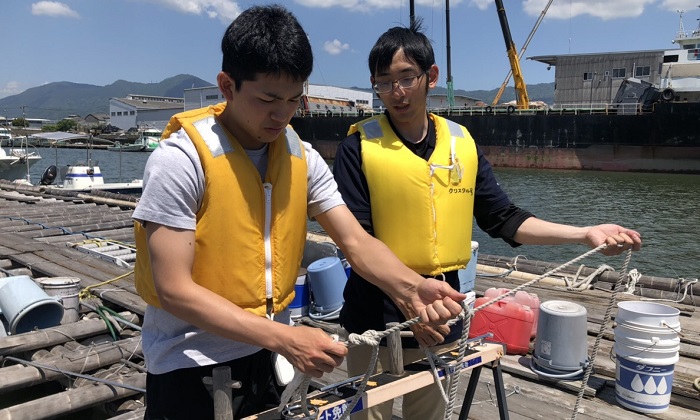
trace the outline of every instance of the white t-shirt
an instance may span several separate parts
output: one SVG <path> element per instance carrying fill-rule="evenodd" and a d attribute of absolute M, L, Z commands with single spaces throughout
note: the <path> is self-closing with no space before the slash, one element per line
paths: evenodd
<path fill-rule="evenodd" d="M 133 214 L 133 218 L 140 221 L 152 222 L 176 228 L 194 230 L 196 226 L 196 214 L 201 204 L 204 191 L 204 174 L 196 149 L 183 130 L 179 130 L 168 139 L 161 141 L 159 146 L 149 158 L 144 171 L 144 186 L 141 198 Z M 142 329 L 143 349 L 149 373 L 160 374 L 178 369 L 220 363 L 247 356 L 259 351 L 259 347 L 230 340 L 204 331 L 172 315 L 164 310 L 148 305 Z M 310 144 L 303 142 L 307 163 L 307 216 L 311 218 L 344 203 L 327 164 Z M 267 171 L 267 145 L 263 150 L 246 151 L 262 175 Z M 290 314 L 287 310 L 275 316 L 274 321 L 290 324 Z"/>

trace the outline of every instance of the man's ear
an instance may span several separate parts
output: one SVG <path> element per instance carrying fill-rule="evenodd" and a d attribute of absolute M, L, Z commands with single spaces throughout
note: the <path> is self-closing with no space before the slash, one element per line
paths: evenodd
<path fill-rule="evenodd" d="M 437 86 L 439 75 L 439 70 L 437 66 L 438 65 L 433 64 L 428 71 L 428 87 L 432 89 L 433 88 Z"/>
<path fill-rule="evenodd" d="M 225 100 L 228 101 L 232 100 L 233 96 L 233 92 L 235 91 L 235 83 L 228 74 L 222 71 L 217 76 L 217 82 L 219 89 L 224 97 Z"/>

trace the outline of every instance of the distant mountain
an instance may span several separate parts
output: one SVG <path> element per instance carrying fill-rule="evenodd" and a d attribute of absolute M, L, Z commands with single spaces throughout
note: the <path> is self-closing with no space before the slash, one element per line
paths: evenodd
<path fill-rule="evenodd" d="M 21 117 L 57 120 L 73 115 L 84 117 L 90 114 L 109 114 L 109 98 L 123 98 L 130 94 L 136 94 L 183 98 L 184 89 L 214 86 L 210 83 L 191 75 L 181 74 L 164 80 L 158 83 L 138 83 L 118 80 L 108 86 L 100 86 L 67 82 L 56 82 L 29 89 L 19 94 L 0 99 L 0 115 L 11 119 Z M 554 83 L 527 85 L 528 95 L 532 101 L 542 101 L 552 105 L 554 97 Z M 470 91 L 456 89 L 454 94 L 479 99 L 490 104 L 499 89 Z M 507 102 L 515 99 L 515 92 L 513 86 L 507 86 L 499 102 Z M 446 87 L 435 87 L 435 93 L 447 94 Z M 352 87 L 360 90 L 371 91 L 371 89 Z"/>
<path fill-rule="evenodd" d="M 109 114 L 109 98 L 123 98 L 130 94 L 138 94 L 158 96 L 182 98 L 184 89 L 212 86 L 212 84 L 194 76 L 182 74 L 164 80 L 158 83 L 138 83 L 119 80 L 107 86 L 100 86 L 67 82 L 55 82 L 29 89 L 19 94 L 0 99 L 0 112 L 3 117 L 15 118 L 24 116 L 28 118 L 42 118 L 54 120 L 59 120 L 70 115 L 77 115 L 84 117 L 90 114 Z"/>

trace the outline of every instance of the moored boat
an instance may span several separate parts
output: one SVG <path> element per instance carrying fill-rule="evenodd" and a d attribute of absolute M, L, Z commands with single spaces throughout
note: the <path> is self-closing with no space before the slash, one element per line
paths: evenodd
<path fill-rule="evenodd" d="M 36 152 L 31 152 L 27 146 L 25 137 L 22 147 L 11 147 L 7 149 L 0 147 L 0 179 L 12 180 L 21 179 L 26 179 L 30 169 L 34 164 L 41 160 L 41 156 Z M 8 142 L 11 146 L 15 140 L 10 133 L 2 140 Z"/>
<path fill-rule="evenodd" d="M 119 142 L 115 142 L 115 144 L 107 147 L 107 151 L 128 152 L 139 152 L 144 150 L 144 146 L 139 143 L 125 143 L 123 144 Z"/>
<path fill-rule="evenodd" d="M 500 167 L 678 173 L 700 174 L 700 134 L 696 128 L 700 113 L 700 26 L 688 34 L 681 27 L 674 41 L 680 48 L 665 50 L 650 50 L 588 54 L 549 55 L 528 58 L 555 68 L 555 85 L 554 104 L 550 107 L 521 107 L 514 103 L 434 109 L 430 111 L 466 126 L 493 166 Z M 306 112 L 292 118 L 291 124 L 304 140 L 311 142 L 326 159 L 333 159 L 339 141 L 344 138 L 350 125 L 361 120 L 364 116 L 356 114 L 312 118 Z"/>
<path fill-rule="evenodd" d="M 131 143 L 126 142 L 124 143 L 117 141 L 112 145 L 106 149 L 110 151 L 135 152 L 153 152 L 158 146 L 162 135 L 162 131 L 155 128 L 146 128 L 141 131 L 137 139 L 136 139 Z"/>
<path fill-rule="evenodd" d="M 80 191 L 84 192 L 95 191 L 102 191 L 120 194 L 140 194 L 143 187 L 142 179 L 135 179 L 129 182 L 115 182 L 105 183 L 103 175 L 99 166 L 88 163 L 89 164 L 81 164 L 69 165 L 61 169 L 61 175 L 62 183 L 57 185 L 53 185 L 57 169 L 52 165 L 45 170 L 41 183 L 46 189 L 57 189 L 65 191 Z"/>
<path fill-rule="evenodd" d="M 150 152 L 157 148 L 161 139 L 163 132 L 156 128 L 150 127 L 142 130 L 138 142 L 144 146 L 143 151 Z"/>

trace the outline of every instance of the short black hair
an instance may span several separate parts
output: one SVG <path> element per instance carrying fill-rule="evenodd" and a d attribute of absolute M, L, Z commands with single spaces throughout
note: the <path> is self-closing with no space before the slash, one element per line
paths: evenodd
<path fill-rule="evenodd" d="M 221 46 L 223 55 L 222 68 L 235 82 L 236 90 L 240 89 L 242 81 L 253 80 L 260 74 L 286 75 L 297 81 L 306 81 L 313 70 L 313 53 L 306 33 L 294 15 L 281 5 L 253 6 L 240 14 L 228 27 L 222 39 Z"/>
<path fill-rule="evenodd" d="M 411 24 L 409 28 L 403 27 L 393 27 L 380 36 L 370 52 L 368 61 L 370 73 L 373 76 L 380 72 L 386 71 L 390 66 L 396 52 L 402 49 L 407 59 L 417 65 L 422 71 L 427 72 L 435 63 L 434 52 L 430 41 L 422 31 L 422 18 L 416 18 Z"/>

